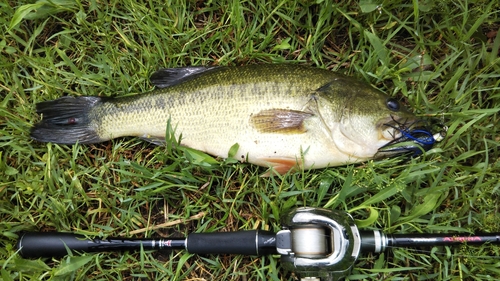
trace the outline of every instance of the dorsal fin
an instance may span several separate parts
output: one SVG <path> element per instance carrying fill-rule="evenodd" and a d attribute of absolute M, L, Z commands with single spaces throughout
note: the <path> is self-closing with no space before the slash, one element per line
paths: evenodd
<path fill-rule="evenodd" d="M 163 88 L 173 86 L 192 79 L 207 71 L 211 71 L 219 67 L 216 66 L 212 67 L 194 66 L 187 66 L 189 67 L 170 68 L 160 69 L 151 75 L 150 80 L 152 84 L 159 88 Z"/>

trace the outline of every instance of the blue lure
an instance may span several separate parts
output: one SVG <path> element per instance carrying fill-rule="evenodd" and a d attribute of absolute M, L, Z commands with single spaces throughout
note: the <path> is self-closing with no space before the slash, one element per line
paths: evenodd
<path fill-rule="evenodd" d="M 413 140 L 421 144 L 421 145 L 428 146 L 428 145 L 432 146 L 436 141 L 434 137 L 429 131 L 416 129 L 412 131 L 411 132 L 407 130 L 400 130 L 404 137 L 409 138 L 407 139 Z"/>
<path fill-rule="evenodd" d="M 400 132 L 402 136 L 390 142 L 379 150 L 379 152 L 392 152 L 410 153 L 413 157 L 421 155 L 425 151 L 430 150 L 437 141 L 434 136 L 430 131 L 427 126 L 418 127 L 413 129 L 409 129 L 411 125 L 407 127 L 403 124 L 398 123 L 398 127 L 389 124 L 385 124 L 391 127 Z M 406 142 L 409 144 L 394 146 L 392 145 L 400 143 L 405 143 Z"/>

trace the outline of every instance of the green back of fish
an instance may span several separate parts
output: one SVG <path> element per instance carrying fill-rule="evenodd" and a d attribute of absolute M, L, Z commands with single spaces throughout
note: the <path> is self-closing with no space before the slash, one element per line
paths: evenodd
<path fill-rule="evenodd" d="M 230 124 L 248 123 L 251 114 L 255 114 L 262 110 L 276 108 L 301 110 L 305 105 L 315 90 L 336 78 L 349 79 L 326 70 L 290 65 L 253 65 L 242 67 L 223 67 L 211 69 L 184 79 L 181 83 L 145 94 L 130 97 L 120 98 L 104 103 L 93 111 L 93 120 L 98 124 L 100 138 L 107 139 L 127 135 L 156 138 L 164 135 L 166 122 L 170 118 L 173 124 L 181 126 L 184 137 L 189 130 L 197 131 L 210 131 L 212 126 L 217 126 L 229 133 L 237 133 L 230 130 L 244 129 Z"/>
<path fill-rule="evenodd" d="M 326 95 L 332 101 L 332 105 L 342 107 L 357 92 L 363 91 L 363 96 L 372 95 L 378 97 L 382 95 L 369 86 L 354 79 L 327 70 L 294 65 L 252 65 L 241 67 L 223 67 L 215 68 L 183 78 L 181 82 L 169 87 L 153 91 L 149 93 L 135 96 L 115 99 L 110 102 L 104 103 L 93 112 L 93 117 L 100 130 L 99 135 L 104 139 L 112 138 L 125 135 L 135 135 L 145 137 L 158 137 L 164 134 L 166 122 L 170 117 L 175 125 L 181 122 L 184 136 L 189 127 L 197 128 L 213 126 L 225 126 L 227 132 L 231 133 L 230 129 L 239 129 L 234 126 L 228 126 L 232 122 L 248 122 L 251 114 L 255 114 L 262 110 L 277 108 L 299 110 L 303 109 L 316 91 L 327 85 L 329 90 L 319 94 Z"/>

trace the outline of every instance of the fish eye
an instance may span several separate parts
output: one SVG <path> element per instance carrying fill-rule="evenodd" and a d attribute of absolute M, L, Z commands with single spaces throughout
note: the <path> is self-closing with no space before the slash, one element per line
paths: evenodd
<path fill-rule="evenodd" d="M 400 109 L 400 105 L 398 101 L 396 99 L 392 98 L 388 98 L 386 101 L 386 105 L 389 110 L 394 111 L 398 111 Z"/>

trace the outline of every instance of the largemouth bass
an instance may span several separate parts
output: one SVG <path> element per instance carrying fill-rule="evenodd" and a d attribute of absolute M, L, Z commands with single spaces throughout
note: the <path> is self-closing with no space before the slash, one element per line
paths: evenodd
<path fill-rule="evenodd" d="M 188 67 L 160 70 L 152 75 L 151 81 L 158 89 L 148 93 L 128 97 L 108 98 L 87 96 L 75 97 L 66 97 L 37 104 L 37 111 L 43 119 L 33 127 L 31 133 L 32 138 L 39 141 L 66 144 L 82 144 L 97 143 L 124 136 L 136 136 L 156 143 L 165 139 L 167 122 L 170 121 L 175 130 L 176 137 L 182 135 L 181 144 L 220 157 L 228 157 L 228 151 L 234 144 L 238 144 L 237 158 L 260 166 L 271 167 L 278 173 L 285 173 L 293 168 L 313 169 L 361 162 L 381 156 L 393 156 L 414 149 L 413 145 L 402 148 L 385 149 L 388 144 L 395 144 L 401 139 L 413 141 L 417 145 L 421 144 L 428 145 L 419 141 L 424 138 L 433 140 L 433 134 L 418 128 L 419 137 L 411 138 L 411 131 L 421 122 L 396 100 L 360 81 L 323 69 L 294 65 L 251 65 L 239 67 Z"/>

